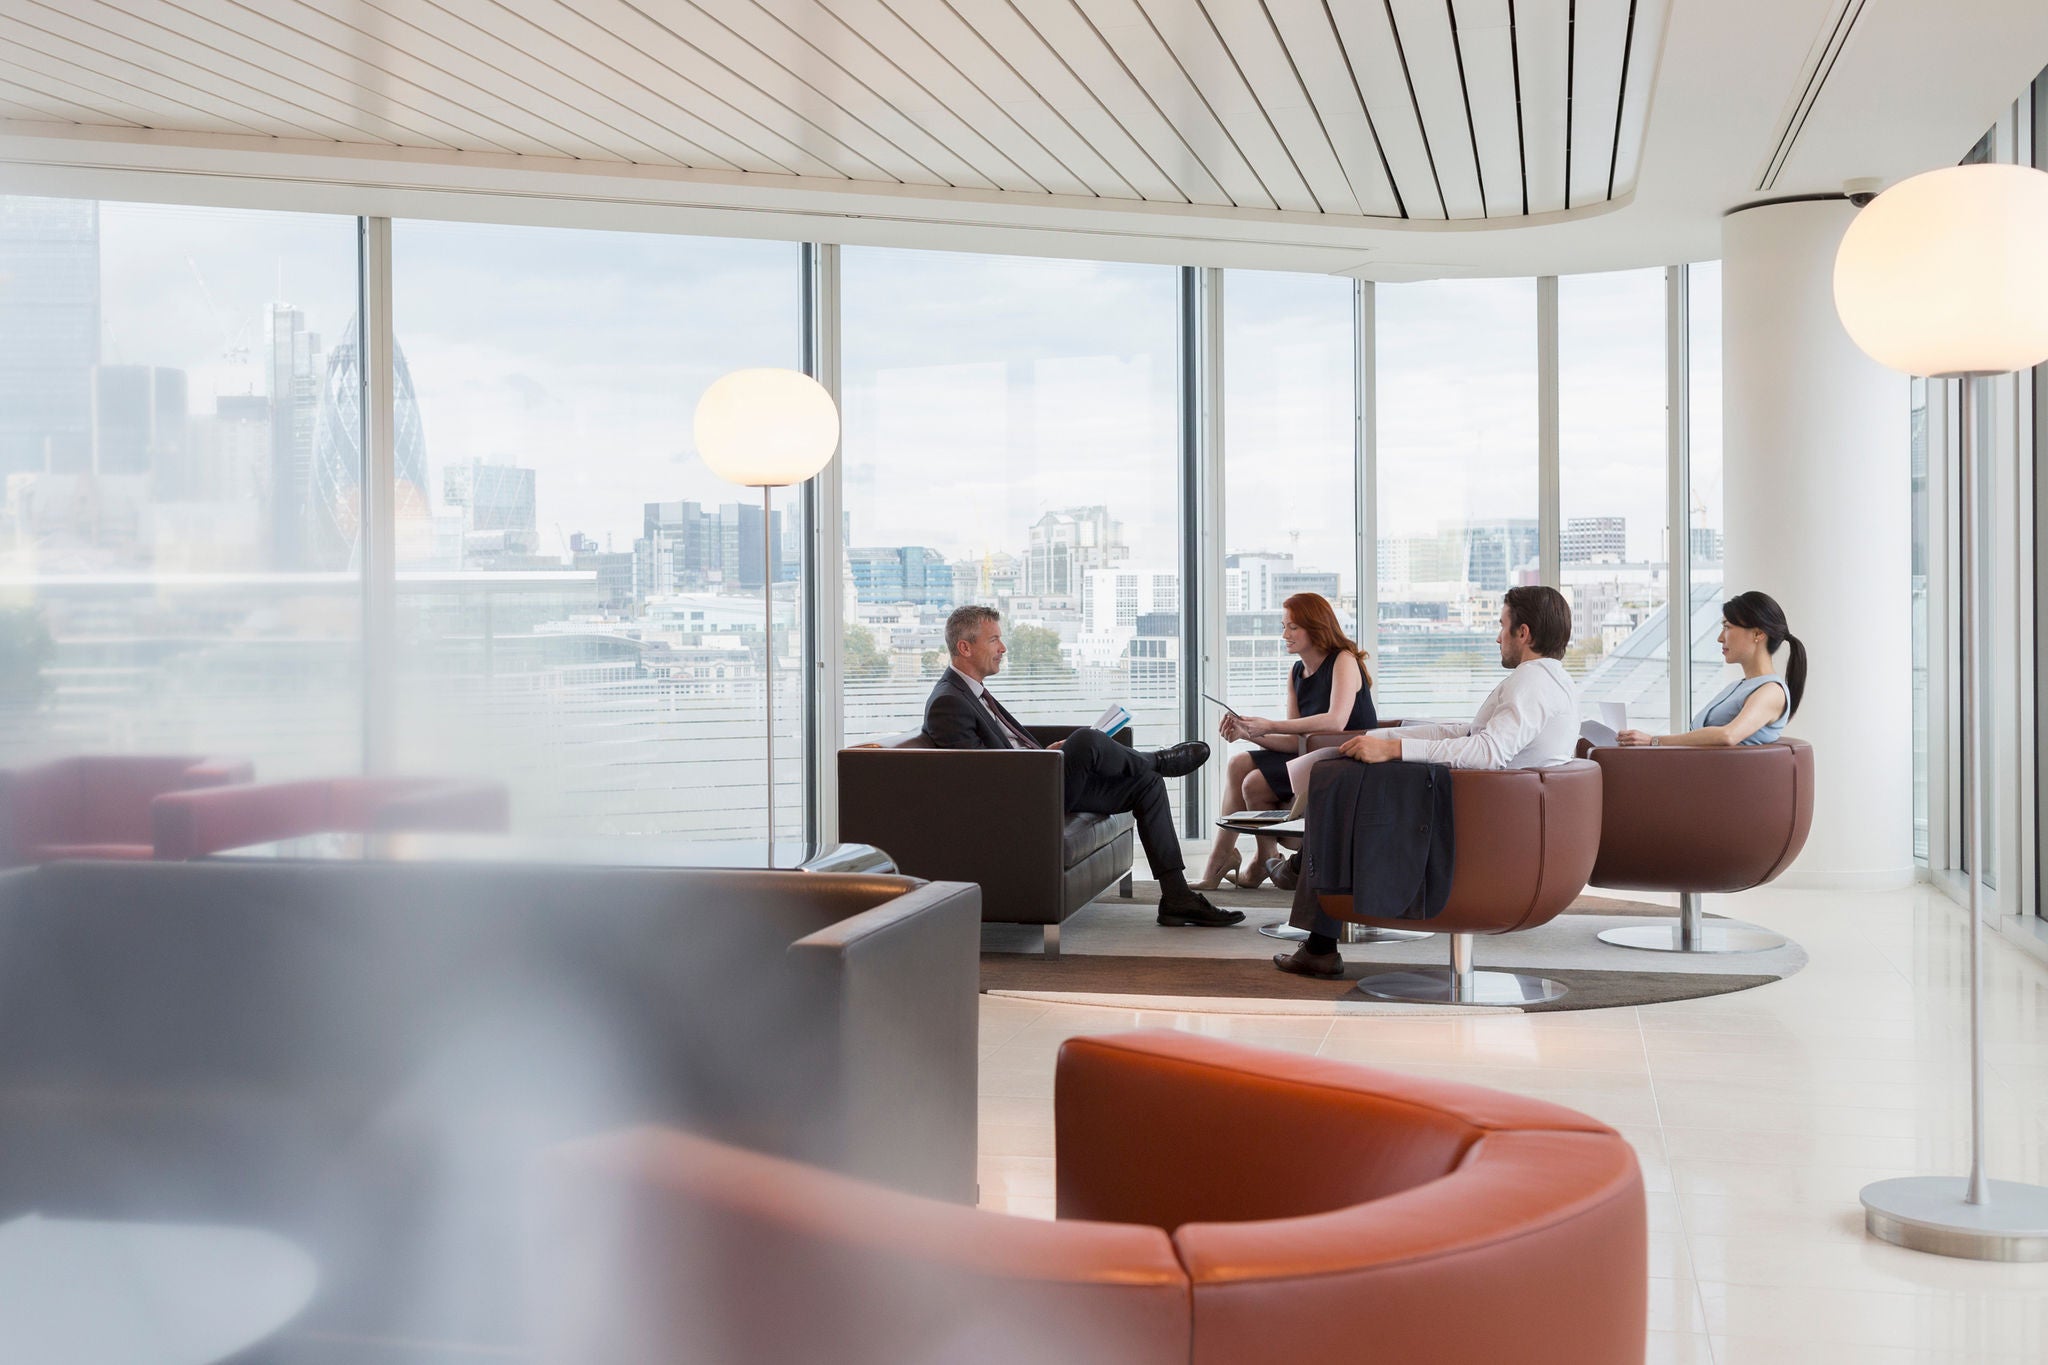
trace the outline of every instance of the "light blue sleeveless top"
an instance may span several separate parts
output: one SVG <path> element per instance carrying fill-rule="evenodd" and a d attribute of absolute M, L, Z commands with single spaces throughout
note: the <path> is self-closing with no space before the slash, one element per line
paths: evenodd
<path fill-rule="evenodd" d="M 1782 677 L 1773 672 L 1751 678 L 1741 678 L 1732 683 L 1709 702 L 1700 712 L 1695 723 L 1696 728 L 1727 724 L 1735 719 L 1752 693 L 1762 686 L 1776 684 L 1782 689 L 1786 713 L 1790 708 L 1790 695 Z M 1782 711 L 1779 717 L 1759 729 L 1741 742 L 1748 745 L 1759 745 L 1772 742 L 1780 736 L 1788 718 Z"/>

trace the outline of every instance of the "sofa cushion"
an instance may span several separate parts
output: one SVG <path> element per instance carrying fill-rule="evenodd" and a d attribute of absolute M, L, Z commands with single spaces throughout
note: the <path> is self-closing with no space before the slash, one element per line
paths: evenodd
<path fill-rule="evenodd" d="M 1065 818 L 1062 843 L 1063 868 L 1073 868 L 1089 856 L 1114 842 L 1119 836 L 1134 828 L 1132 817 L 1127 814 L 1102 815 L 1070 812 Z"/>

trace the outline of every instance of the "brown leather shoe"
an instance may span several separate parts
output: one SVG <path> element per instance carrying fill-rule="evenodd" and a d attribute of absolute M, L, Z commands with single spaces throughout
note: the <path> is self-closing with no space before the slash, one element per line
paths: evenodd
<path fill-rule="evenodd" d="M 1329 979 L 1341 977 L 1343 970 L 1343 962 L 1340 953 L 1313 954 L 1304 945 L 1291 954 L 1276 954 L 1273 959 L 1274 965 L 1281 971 L 1304 976 Z"/>
<path fill-rule="evenodd" d="M 1264 865 L 1267 874 L 1276 889 L 1291 891 L 1296 889 L 1301 862 L 1300 854 L 1284 857 L 1269 858 Z"/>

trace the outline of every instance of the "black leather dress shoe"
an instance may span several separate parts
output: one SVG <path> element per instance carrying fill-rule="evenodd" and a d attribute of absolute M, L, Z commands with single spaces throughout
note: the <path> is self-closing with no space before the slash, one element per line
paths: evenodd
<path fill-rule="evenodd" d="M 1149 758 L 1155 771 L 1163 778 L 1179 778 L 1195 772 L 1210 758 L 1211 750 L 1207 742 L 1194 741 L 1173 745 L 1153 752 Z"/>
<path fill-rule="evenodd" d="M 1291 954 L 1276 954 L 1273 959 L 1275 965 L 1280 971 L 1316 978 L 1336 978 L 1342 976 L 1343 966 L 1341 955 L 1336 952 L 1321 954 L 1310 953 L 1304 945 Z"/>
<path fill-rule="evenodd" d="M 1242 911 L 1218 908 L 1198 893 L 1190 892 L 1185 899 L 1161 899 L 1156 922 L 1163 926 L 1226 927 L 1240 923 L 1245 917 Z"/>

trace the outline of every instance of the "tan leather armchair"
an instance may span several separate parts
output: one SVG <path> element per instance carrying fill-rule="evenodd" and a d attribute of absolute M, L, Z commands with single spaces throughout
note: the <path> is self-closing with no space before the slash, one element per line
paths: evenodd
<path fill-rule="evenodd" d="M 982 886 L 982 922 L 1042 926 L 1046 955 L 1057 956 L 1061 923 L 1113 885 L 1130 897 L 1136 831 L 1130 815 L 1068 814 L 1063 807 L 1064 756 L 1057 750 L 939 750 L 917 730 L 839 751 L 840 839 L 875 846 L 889 855 L 903 874 L 927 879 L 972 882 Z M 1042 745 L 1062 740 L 1078 727 L 1029 727 Z M 1133 742 L 1129 725 L 1116 736 L 1126 746 Z"/>
<path fill-rule="evenodd" d="M 1624 947 L 1692 953 L 1758 951 L 1781 946 L 1787 941 L 1773 931 L 1737 921 L 1703 919 L 1701 895 L 1738 893 L 1775 880 L 1798 857 L 1811 828 L 1814 792 L 1813 750 L 1802 740 L 1783 738 L 1767 744 L 1709 748 L 1672 746 L 1580 748 L 1603 772 L 1603 811 L 1598 858 L 1589 879 L 1592 885 L 1619 890 L 1676 891 L 1680 896 L 1680 915 L 1676 924 L 1623 926 L 1601 932 L 1601 940 Z"/>
<path fill-rule="evenodd" d="M 1450 936 L 1449 969 L 1377 974 L 1360 980 L 1358 991 L 1370 997 L 1439 1003 L 1509 1005 L 1548 1003 L 1564 996 L 1569 988 L 1549 978 L 1475 969 L 1472 956 L 1474 935 L 1497 935 L 1538 927 L 1557 917 L 1582 893 L 1599 850 L 1602 812 L 1602 771 L 1592 761 L 1576 760 L 1546 768 L 1452 771 L 1455 844 L 1449 899 L 1439 916 L 1424 921 L 1354 915 L 1349 896 L 1321 896 L 1318 901 L 1331 919 L 1379 928 L 1424 929 Z M 1312 736 L 1312 749 L 1340 745 L 1348 734 Z"/>
<path fill-rule="evenodd" d="M 1262 1365 L 1266 1362 L 1430 1362 L 1434 1365 L 1640 1365 L 1645 1345 L 1647 1241 L 1642 1181 L 1633 1148 L 1606 1125 L 1548 1102 L 1173 1032 L 1074 1038 L 1061 1047 L 1056 1084 L 1058 1220 L 1051 1222 L 952 1208 L 672 1131 L 645 1129 L 561 1149 L 545 1174 L 537 1230 L 544 1362 L 713 1360 L 781 1365 L 943 1362 L 1013 1365 Z M 1215 1160 L 1215 1151 L 1288 1152 L 1291 1167 Z"/>

